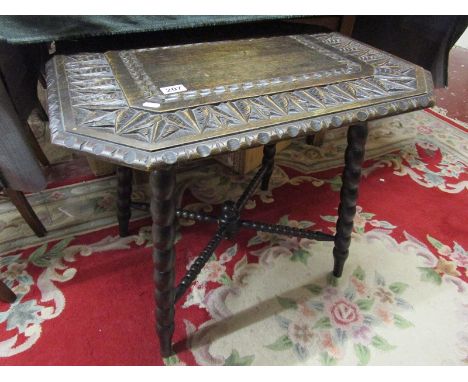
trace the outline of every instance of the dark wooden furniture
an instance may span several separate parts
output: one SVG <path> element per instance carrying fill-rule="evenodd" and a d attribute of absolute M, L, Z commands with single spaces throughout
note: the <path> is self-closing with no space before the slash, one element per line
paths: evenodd
<path fill-rule="evenodd" d="M 48 163 L 29 127 L 16 110 L 9 93 L 4 83 L 0 77 L 0 131 L 2 138 L 0 144 L 0 191 L 11 200 L 33 231 L 39 236 L 44 236 L 46 232 L 44 227 L 35 214 L 24 195 L 24 192 L 34 192 L 42 190 L 46 185 L 46 180 L 38 161 L 44 164 Z M 37 154 L 42 152 L 42 156 Z"/>
<path fill-rule="evenodd" d="M 118 172 L 118 215 L 120 235 L 128 235 L 131 206 L 143 207 L 131 201 L 132 168 L 150 172 L 152 229 L 157 330 L 163 358 L 172 354 L 171 340 L 174 329 L 174 304 L 185 292 L 221 241 L 226 238 L 234 238 L 238 230 L 243 228 L 319 240 L 334 241 L 334 276 L 340 277 L 348 255 L 367 131 L 367 121 L 427 107 L 433 104 L 431 75 L 421 68 L 336 33 L 327 34 L 280 36 L 268 38 L 216 42 L 85 54 L 57 55 L 47 65 L 48 98 L 51 139 L 55 144 L 92 155 L 120 165 Z M 336 235 L 241 219 L 241 211 L 258 186 L 267 189 L 273 168 L 276 142 L 342 126 L 349 126 Z M 177 165 L 254 146 L 264 146 L 264 160 L 239 200 L 224 202 L 220 217 L 178 209 L 174 197 Z M 176 287 L 174 270 L 175 261 L 174 242 L 177 217 L 218 223 L 217 232 Z"/>
<path fill-rule="evenodd" d="M 42 223 L 37 216 L 27 200 L 23 192 L 6 188 L 5 182 L 2 178 L 0 172 L 0 191 L 10 198 L 11 201 L 15 206 L 36 235 L 40 237 L 44 236 L 47 232 Z M 12 290 L 4 283 L 0 279 L 0 301 L 12 303 L 16 300 L 16 296 Z"/>
<path fill-rule="evenodd" d="M 6 188 L 8 189 L 3 190 L 4 194 L 8 197 L 12 203 L 17 209 L 26 222 L 38 237 L 42 237 L 46 235 L 47 231 L 44 226 L 35 213 L 25 196 L 23 192 Z"/>
<path fill-rule="evenodd" d="M 15 108 L 11 98 L 0 75 L 0 192 L 8 197 L 37 236 L 45 236 L 46 230 L 31 207 L 23 192 L 37 192 L 46 187 L 46 180 L 38 161 L 37 154 L 40 149 L 30 130 Z M 0 301 L 12 302 L 15 298 L 14 293 L 0 280 Z"/>
<path fill-rule="evenodd" d="M 0 301 L 6 302 L 8 303 L 12 303 L 16 300 L 16 296 L 11 289 L 6 286 L 1 280 L 0 282 Z"/>

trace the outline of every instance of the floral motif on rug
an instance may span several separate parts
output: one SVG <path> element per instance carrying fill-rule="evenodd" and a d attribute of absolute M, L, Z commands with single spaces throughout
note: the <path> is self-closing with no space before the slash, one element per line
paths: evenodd
<path fill-rule="evenodd" d="M 249 246 L 261 248 L 249 252 L 259 261 L 248 262 L 246 255 L 234 264 L 232 277 L 226 275 L 226 263 L 235 257 L 236 245 L 218 257 L 213 257 L 208 268 L 217 272 L 204 272 L 186 299 L 184 307 L 195 305 L 208 310 L 212 319 L 196 329 L 187 319 L 187 334 L 198 364 L 213 365 L 226 364 L 229 349 L 245 356 L 254 364 L 355 364 L 360 365 L 385 363 L 390 361 L 412 364 L 422 357 L 419 351 L 422 342 L 426 342 L 428 354 L 436 353 L 440 343 L 436 339 L 453 340 L 450 347 L 459 358 L 447 358 L 455 364 L 463 363 L 467 356 L 459 353 L 458 337 L 466 338 L 467 332 L 459 333 L 464 321 L 458 319 L 452 331 L 446 328 L 447 312 L 454 317 L 466 298 L 466 282 L 461 278 L 468 256 L 462 247 L 457 245 L 456 253 L 446 246 L 444 256 L 455 256 L 456 260 L 445 260 L 424 244 L 405 233 L 405 240 L 398 242 L 391 236 L 393 225 L 373 218 L 370 225 L 361 222 L 374 214 L 361 211 L 356 218 L 356 228 L 345 273 L 342 279 L 336 279 L 329 274 L 331 245 L 306 239 L 295 239 L 273 234 L 258 234 L 249 241 Z M 313 226 L 312 222 L 296 222 L 283 217 L 280 222 L 296 227 Z M 438 306 L 438 310 L 430 313 L 424 303 L 425 298 L 432 300 L 430 306 Z M 443 332 L 429 336 L 428 327 L 437 330 L 438 324 L 445 328 Z M 208 281 L 217 283 L 218 287 L 206 292 L 205 287 Z M 423 358 L 425 364 L 440 363 L 440 359 Z M 323 216 L 322 220 L 333 221 L 335 217 Z M 437 276 L 428 276 L 427 268 Z M 406 360 L 397 358 L 405 353 Z M 432 319 L 427 323 L 427 313 Z"/>

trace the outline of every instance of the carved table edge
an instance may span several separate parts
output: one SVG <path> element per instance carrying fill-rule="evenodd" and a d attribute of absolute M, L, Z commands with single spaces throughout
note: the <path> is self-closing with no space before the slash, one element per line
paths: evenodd
<path fill-rule="evenodd" d="M 120 144 L 112 143 L 71 132 L 65 131 L 61 113 L 57 86 L 55 78 L 48 76 L 48 96 L 51 142 L 57 145 L 95 156 L 107 161 L 141 170 L 148 171 L 184 162 L 272 143 L 282 140 L 303 136 L 325 129 L 336 128 L 358 122 L 364 122 L 413 111 L 430 107 L 435 104 L 433 92 L 429 93 L 345 111 L 297 121 L 290 123 L 279 124 L 231 135 L 206 140 L 156 151 L 147 151 Z"/>
<path fill-rule="evenodd" d="M 285 122 L 213 138 L 208 138 L 194 142 L 151 151 L 132 147 L 128 145 L 112 142 L 65 130 L 65 125 L 61 108 L 63 107 L 59 92 L 57 77 L 54 64 L 51 59 L 47 64 L 47 84 L 49 116 L 49 126 L 52 143 L 70 149 L 88 154 L 110 162 L 140 170 L 149 171 L 185 162 L 240 150 L 276 142 L 282 140 L 309 135 L 325 129 L 336 128 L 358 122 L 364 122 L 413 111 L 430 107 L 435 104 L 431 76 L 428 71 L 424 71 L 425 92 L 419 95 L 411 95 L 362 107 L 301 119 L 291 122 Z"/>

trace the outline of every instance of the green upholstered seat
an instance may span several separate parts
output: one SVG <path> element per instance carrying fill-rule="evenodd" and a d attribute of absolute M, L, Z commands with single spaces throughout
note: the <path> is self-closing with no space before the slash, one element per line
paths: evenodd
<path fill-rule="evenodd" d="M 288 18 L 288 16 L 257 16 L 253 15 L 247 16 L 238 15 L 216 16 L 189 16 L 181 15 L 167 16 L 159 15 L 157 16 L 0 16 L 0 40 L 13 44 L 26 44 L 66 40 L 80 38 L 160 31 L 235 24 L 249 22 L 274 20 Z"/>

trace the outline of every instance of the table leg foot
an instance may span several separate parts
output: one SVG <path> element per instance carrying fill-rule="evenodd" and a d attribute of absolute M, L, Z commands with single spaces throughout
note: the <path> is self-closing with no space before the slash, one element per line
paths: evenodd
<path fill-rule="evenodd" d="M 276 144 L 269 144 L 264 146 L 263 153 L 262 165 L 267 166 L 267 170 L 264 175 L 262 179 L 261 186 L 261 191 L 267 191 L 269 186 L 269 182 L 274 169 L 274 159 L 276 151 Z"/>
<path fill-rule="evenodd" d="M 336 227 L 336 232 L 333 251 L 334 263 L 333 275 L 336 277 L 341 277 L 343 271 L 344 265 L 349 253 L 349 249 L 353 227 L 353 221 L 356 211 L 356 206 L 358 195 L 358 190 L 364 153 L 365 144 L 367 136 L 367 123 L 349 126 L 347 137 L 348 145 L 345 152 L 345 164 L 342 176 L 342 185 L 340 195 L 340 203 L 338 211 L 338 219 Z"/>
<path fill-rule="evenodd" d="M 117 179 L 118 183 L 117 190 L 117 214 L 119 225 L 119 231 L 120 237 L 125 237 L 129 235 L 129 223 L 131 215 L 131 208 L 132 178 L 132 171 L 130 168 L 121 166 L 117 168 Z"/>
<path fill-rule="evenodd" d="M 153 251 L 155 291 L 156 313 L 156 328 L 160 343 L 160 349 L 163 357 L 168 357 L 173 353 L 172 346 L 172 337 L 174 330 L 174 315 L 175 293 L 174 283 L 175 279 L 175 249 L 174 251 L 176 206 L 174 195 L 175 185 L 175 173 L 173 169 L 153 171 L 150 176 L 151 203 Z"/>

